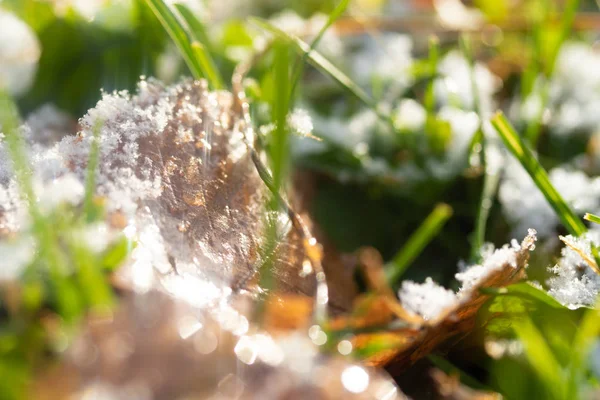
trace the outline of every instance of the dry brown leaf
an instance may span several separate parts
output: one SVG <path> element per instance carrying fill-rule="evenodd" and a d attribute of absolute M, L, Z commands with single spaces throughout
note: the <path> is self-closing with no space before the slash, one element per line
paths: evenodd
<path fill-rule="evenodd" d="M 533 238 L 529 237 L 524 240 L 521 249 L 516 252 L 516 265 L 503 264 L 480 279 L 477 285 L 462 293 L 458 304 L 450 307 L 445 310 L 435 319 L 419 325 L 414 325 L 392 332 L 400 337 L 406 337 L 410 338 L 395 351 L 387 351 L 383 354 L 378 354 L 366 360 L 367 365 L 384 366 L 393 375 L 399 374 L 436 348 L 451 339 L 459 337 L 473 330 L 475 326 L 477 312 L 484 303 L 488 300 L 489 296 L 481 293 L 480 288 L 495 288 L 507 286 L 520 280 L 524 277 L 530 249 L 533 243 Z M 368 342 L 368 335 L 361 338 L 360 346 L 365 346 Z M 375 340 L 378 336 L 373 336 Z"/>

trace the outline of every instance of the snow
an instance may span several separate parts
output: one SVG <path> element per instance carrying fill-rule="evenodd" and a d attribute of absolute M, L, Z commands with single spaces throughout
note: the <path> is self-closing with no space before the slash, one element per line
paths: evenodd
<path fill-rule="evenodd" d="M 499 191 L 499 198 L 505 216 L 513 227 L 513 236 L 522 235 L 530 226 L 538 231 L 540 237 L 548 237 L 555 234 L 555 229 L 559 222 L 558 217 L 529 175 L 519 163 L 512 157 L 508 157 L 505 174 L 500 184 Z M 600 178 L 590 178 L 583 171 L 574 170 L 568 166 L 558 166 L 549 171 L 549 177 L 551 182 L 567 203 L 572 206 L 575 211 L 582 214 L 588 212 L 594 213 L 600 211 Z"/>
<path fill-rule="evenodd" d="M 394 112 L 394 122 L 396 127 L 400 130 L 405 130 L 413 132 L 423 129 L 426 121 L 426 111 L 422 105 L 413 99 L 402 99 Z"/>
<path fill-rule="evenodd" d="M 595 304 L 598 295 L 600 291 L 600 275 L 596 274 L 579 253 L 569 246 L 565 246 L 561 252 L 561 256 L 556 265 L 549 269 L 555 275 L 547 281 L 549 288 L 549 294 L 556 298 L 559 302 L 568 307 L 573 309 L 585 306 L 591 306 Z M 587 232 L 579 238 L 573 237 L 569 235 L 565 239 L 593 260 L 594 259 L 591 252 L 591 245 L 600 245 L 600 232 L 597 228 Z"/>
<path fill-rule="evenodd" d="M 6 90 L 11 94 L 15 96 L 19 96 L 25 93 L 33 83 L 37 69 L 37 64 L 41 54 L 40 45 L 34 32 L 28 25 L 13 14 L 0 8 L 0 89 Z"/>
<path fill-rule="evenodd" d="M 444 310 L 457 304 L 457 299 L 456 295 L 452 290 L 446 289 L 436 283 L 429 277 L 422 285 L 411 281 L 404 281 L 399 292 L 399 297 L 402 304 L 407 311 L 421 316 L 426 320 L 434 319 Z"/>
<path fill-rule="evenodd" d="M 361 49 L 354 54 L 352 58 L 352 78 L 362 84 L 369 84 L 376 80 L 392 83 L 401 88 L 407 88 L 413 81 L 410 71 L 413 62 L 412 51 L 413 45 L 411 36 L 394 33 L 387 33 L 375 37 L 369 36 L 364 38 Z"/>
<path fill-rule="evenodd" d="M 440 62 L 438 66 L 438 71 L 442 77 L 435 82 L 435 90 L 436 98 L 443 104 L 448 104 L 463 107 L 471 110 L 475 110 L 475 96 L 473 95 L 471 75 L 474 75 L 479 103 L 479 108 L 483 114 L 488 114 L 494 111 L 495 104 L 492 97 L 501 85 L 501 80 L 493 74 L 481 63 L 475 63 L 473 74 L 469 61 L 458 50 L 453 50 L 446 55 Z"/>
<path fill-rule="evenodd" d="M 531 229 L 520 245 L 514 238 L 510 244 L 494 250 L 492 246 L 485 246 L 482 253 L 483 259 L 482 264 L 469 266 L 462 271 L 456 274 L 456 279 L 463 284 L 457 293 L 443 287 L 434 282 L 431 278 L 427 278 L 424 283 L 420 284 L 410 281 L 404 281 L 399 292 L 399 297 L 403 306 L 407 311 L 421 316 L 426 320 L 434 320 L 446 310 L 456 306 L 464 299 L 471 294 L 472 290 L 476 287 L 491 274 L 503 268 L 518 268 L 518 254 L 524 250 L 531 251 L 535 249 L 536 234 L 535 230 Z"/>

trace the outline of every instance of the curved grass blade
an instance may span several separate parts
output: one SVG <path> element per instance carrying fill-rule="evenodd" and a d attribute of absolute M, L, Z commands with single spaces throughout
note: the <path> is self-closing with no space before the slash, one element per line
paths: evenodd
<path fill-rule="evenodd" d="M 448 219 L 452 216 L 453 210 L 449 205 L 443 203 L 437 205 L 415 232 L 411 236 L 401 250 L 395 256 L 390 263 L 386 264 L 386 273 L 389 283 L 393 286 L 399 279 L 409 266 L 423 250 L 427 245 L 439 232 Z"/>
<path fill-rule="evenodd" d="M 162 0 L 146 0 L 148 5 L 152 10 L 163 26 L 179 50 L 194 78 L 199 79 L 203 77 L 202 69 L 191 46 L 191 40 L 187 33 L 170 9 Z"/>
<path fill-rule="evenodd" d="M 189 27 L 190 33 L 193 40 L 190 45 L 203 74 L 214 89 L 223 89 L 225 86 L 216 64 L 211 56 L 211 45 L 206 30 L 203 25 L 185 5 L 181 4 L 175 4 L 174 6 L 181 15 Z"/>
<path fill-rule="evenodd" d="M 546 172 L 529 148 L 500 110 L 491 120 L 492 124 L 509 150 L 519 161 L 529 174 L 548 202 L 554 210 L 567 230 L 574 236 L 579 236 L 588 231 L 583 223 L 554 187 L 550 181 Z"/>
<path fill-rule="evenodd" d="M 320 41 L 326 32 L 345 11 L 348 5 L 350 0 L 341 0 L 332 12 L 329 14 L 328 19 L 311 43 L 309 49 L 309 51 L 304 53 L 299 64 L 294 67 L 294 72 L 292 75 L 292 81 L 291 96 L 293 96 L 295 89 L 303 71 L 303 67 L 308 57 L 311 53 L 317 46 Z"/>
<path fill-rule="evenodd" d="M 291 41 L 299 52 L 303 55 L 314 65 L 319 69 L 332 78 L 344 88 L 376 112 L 378 116 L 389 119 L 389 116 L 384 114 L 378 109 L 376 101 L 346 75 L 323 56 L 309 45 L 296 36 L 286 33 L 269 22 L 263 19 L 251 17 L 250 20 L 263 29 L 273 34 L 277 37 L 284 38 Z"/>

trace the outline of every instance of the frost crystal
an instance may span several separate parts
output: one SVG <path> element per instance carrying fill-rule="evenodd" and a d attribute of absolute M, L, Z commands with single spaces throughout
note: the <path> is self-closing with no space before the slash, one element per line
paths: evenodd
<path fill-rule="evenodd" d="M 561 252 L 561 257 L 556 265 L 549 270 L 556 275 L 547 281 L 549 288 L 549 293 L 564 305 L 570 308 L 577 308 L 583 306 L 590 306 L 594 304 L 600 291 L 600 276 L 592 270 L 592 269 L 580 254 L 573 248 L 569 246 L 565 246 Z M 598 229 L 589 231 L 580 237 L 576 238 L 569 235 L 565 238 L 571 245 L 580 250 L 590 259 L 594 259 L 591 252 L 591 244 L 600 245 L 600 232 Z"/>
<path fill-rule="evenodd" d="M 407 311 L 420 315 L 426 320 L 433 319 L 440 314 L 443 310 L 456 304 L 457 300 L 456 294 L 452 290 L 446 289 L 434 282 L 431 278 L 427 278 L 424 284 L 420 284 L 410 281 L 404 281 L 399 292 L 400 301 Z"/>
<path fill-rule="evenodd" d="M 299 134 L 305 136 L 311 134 L 313 130 L 313 125 L 312 120 L 307 110 L 301 109 L 294 109 L 292 113 L 288 117 L 288 123 L 291 128 Z"/>
<path fill-rule="evenodd" d="M 16 96 L 23 94 L 28 90 L 32 83 L 37 69 L 37 65 L 41 52 L 38 40 L 31 28 L 13 14 L 2 10 L 0 7 L 0 89 L 4 89 Z"/>

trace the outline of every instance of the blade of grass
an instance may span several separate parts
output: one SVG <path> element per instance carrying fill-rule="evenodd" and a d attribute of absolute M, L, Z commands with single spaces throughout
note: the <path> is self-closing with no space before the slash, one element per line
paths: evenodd
<path fill-rule="evenodd" d="M 194 78 L 198 79 L 203 78 L 202 69 L 191 46 L 191 41 L 188 35 L 171 10 L 162 0 L 146 0 L 148 5 L 159 20 L 179 50 Z"/>
<path fill-rule="evenodd" d="M 211 84 L 214 89 L 222 89 L 225 87 L 221 76 L 216 64 L 211 56 L 211 47 L 206 30 L 203 25 L 185 5 L 181 4 L 175 4 L 174 6 L 181 15 L 189 27 L 193 40 L 190 45 L 193 52 L 198 62 L 203 74 Z"/>
<path fill-rule="evenodd" d="M 550 81 L 554 72 L 557 57 L 563 44 L 568 37 L 573 25 L 579 4 L 579 0 L 568 0 L 560 17 L 561 22 L 559 38 L 551 49 L 544 69 L 542 69 L 545 78 L 542 84 L 540 95 L 540 109 L 534 121 L 528 125 L 525 136 L 535 148 L 542 127 L 544 112 L 549 99 Z M 539 57 L 542 52 L 540 48 L 542 45 L 541 33 L 546 25 L 552 23 L 547 16 L 545 22 L 540 26 L 536 27 L 537 35 L 535 54 Z"/>
<path fill-rule="evenodd" d="M 287 123 L 287 116 L 289 111 L 290 71 L 290 42 L 283 38 L 275 41 L 273 48 L 274 56 L 272 74 L 274 83 L 273 88 L 271 108 L 271 120 L 275 127 L 269 143 L 269 151 L 272 174 L 272 179 L 268 180 L 272 194 L 266 210 L 266 219 L 264 236 L 265 240 L 261 250 L 262 256 L 262 262 L 259 268 L 260 280 L 260 288 L 268 292 L 274 285 L 272 269 L 274 258 L 278 249 L 279 240 L 277 226 L 280 207 L 280 196 L 281 190 L 284 185 L 289 167 L 289 131 Z M 267 297 L 263 297 L 259 303 L 255 312 L 258 319 L 262 319 L 264 312 L 264 302 Z"/>
<path fill-rule="evenodd" d="M 425 220 L 411 236 L 402 248 L 386 266 L 386 275 L 391 286 L 397 283 L 399 279 L 409 266 L 423 250 L 427 245 L 439 232 L 448 219 L 452 216 L 453 210 L 449 205 L 443 203 L 437 205 Z"/>
<path fill-rule="evenodd" d="M 390 116 L 378 109 L 376 101 L 370 96 L 350 78 L 335 66 L 318 52 L 310 47 L 307 43 L 295 36 L 287 33 L 276 27 L 268 21 L 251 16 L 250 20 L 258 26 L 280 38 L 284 38 L 291 41 L 299 52 L 307 57 L 310 62 L 327 75 L 333 79 L 345 89 L 356 97 L 377 113 L 378 116 L 389 122 Z"/>
<path fill-rule="evenodd" d="M 497 112 L 495 116 L 490 120 L 492 124 L 509 150 L 520 162 L 531 177 L 568 231 L 575 236 L 579 236 L 586 232 L 586 228 L 582 221 L 565 201 L 551 183 L 546 172 L 511 124 L 501 112 Z"/>
<path fill-rule="evenodd" d="M 435 73 L 429 81 L 426 88 L 424 98 L 424 104 L 427 114 L 428 118 L 435 118 Z M 435 36 L 431 36 L 429 40 L 429 66 L 432 71 L 436 72 L 438 68 L 439 56 L 440 50 L 439 39 Z"/>
<path fill-rule="evenodd" d="M 548 390 L 547 395 L 554 399 L 566 399 L 566 388 L 562 370 L 560 365 L 554 356 L 544 337 L 529 318 L 526 316 L 521 319 L 513 321 L 513 328 L 517 336 L 523 344 L 525 355 L 530 365 Z"/>
<path fill-rule="evenodd" d="M 569 398 L 575 398 L 582 383 L 585 378 L 587 370 L 585 361 L 589 359 L 588 355 L 594 343 L 597 340 L 600 333 L 600 312 L 598 308 L 600 304 L 596 304 L 595 308 L 590 309 L 586 311 L 581 320 L 572 345 L 573 352 L 570 360 L 569 371 Z"/>
<path fill-rule="evenodd" d="M 294 71 L 292 75 L 292 86 L 290 96 L 293 96 L 295 89 L 303 71 L 303 67 L 310 54 L 316 47 L 326 32 L 345 11 L 348 5 L 350 0 L 341 0 L 331 13 L 330 13 L 326 22 L 311 43 L 308 51 L 303 54 L 299 63 L 294 66 Z"/>
<path fill-rule="evenodd" d="M 493 201 L 496 194 L 500 179 L 500 172 L 488 168 L 486 156 L 486 144 L 485 136 L 482 131 L 481 122 L 483 118 L 480 107 L 479 92 L 475 72 L 475 60 L 473 55 L 472 44 L 467 35 L 461 35 L 460 42 L 460 46 L 464 56 L 467 60 L 469 64 L 469 73 L 473 103 L 473 109 L 478 116 L 480 121 L 478 129 L 473 139 L 472 148 L 479 144 L 480 159 L 480 163 L 484 176 L 482 193 L 477 211 L 475 225 L 475 229 L 472 235 L 471 260 L 475 263 L 480 263 L 480 250 L 485 242 L 485 233 L 490 212 Z"/>
<path fill-rule="evenodd" d="M 587 212 L 584 216 L 584 219 L 591 222 L 595 223 L 600 224 L 600 217 L 596 215 L 588 213 Z"/>
<path fill-rule="evenodd" d="M 289 159 L 288 155 L 289 151 L 289 131 L 287 125 L 287 117 L 289 110 L 289 102 L 290 84 L 289 69 L 290 65 L 289 42 L 286 40 L 277 40 L 274 46 L 274 53 L 275 55 L 273 73 L 274 81 L 271 107 L 272 111 L 272 120 L 275 125 L 270 150 L 272 163 L 273 181 L 275 190 L 279 191 L 281 187 L 288 169 L 287 163 Z"/>

